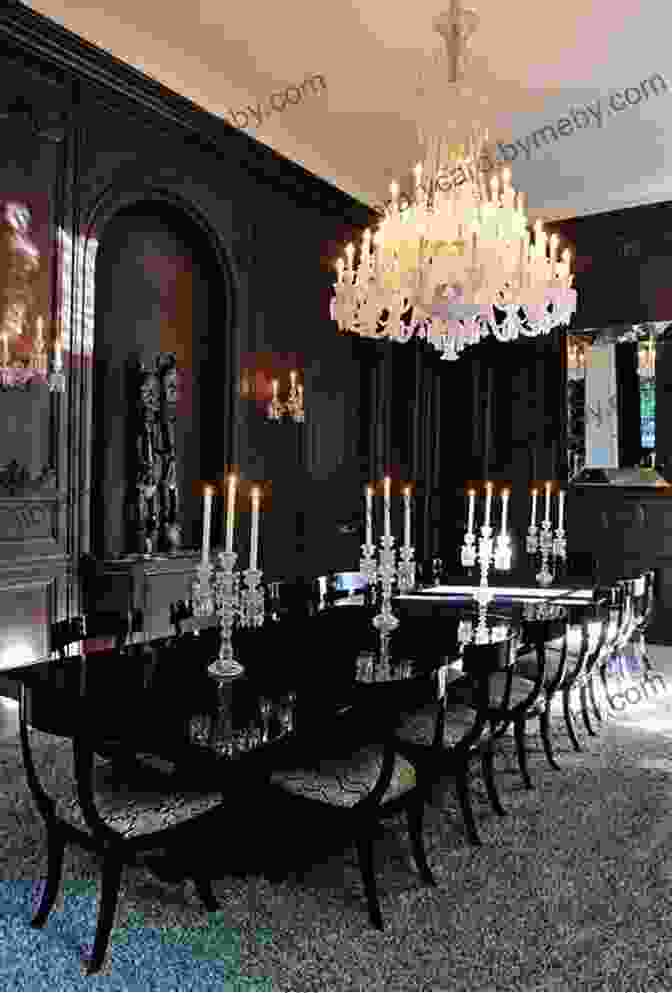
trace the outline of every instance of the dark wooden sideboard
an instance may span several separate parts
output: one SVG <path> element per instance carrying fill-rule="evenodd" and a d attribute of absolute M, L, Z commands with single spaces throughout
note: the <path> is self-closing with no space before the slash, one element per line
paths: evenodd
<path fill-rule="evenodd" d="M 645 568 L 654 568 L 656 572 L 656 605 L 648 637 L 650 643 L 672 644 L 672 486 L 621 486 L 593 484 L 570 487 L 568 498 L 568 552 L 592 552 L 596 560 L 599 581 L 609 582 L 616 578 L 630 576 Z"/>

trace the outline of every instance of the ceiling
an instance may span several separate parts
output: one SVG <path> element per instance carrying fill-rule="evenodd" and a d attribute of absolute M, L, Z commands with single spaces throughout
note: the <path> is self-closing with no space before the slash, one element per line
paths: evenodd
<path fill-rule="evenodd" d="M 449 7 L 449 0 L 416 0 L 412 6 L 373 0 L 363 4 L 286 0 L 279 5 L 260 0 L 196 0 L 183 4 L 151 0 L 39 0 L 28 5 L 217 115 L 226 117 L 251 105 L 258 113 L 236 119 L 248 134 L 372 206 L 387 198 L 390 180 L 399 178 L 403 189 L 412 189 L 410 170 L 420 156 L 412 110 L 419 58 L 442 43 L 431 27 L 434 15 Z M 556 139 L 548 130 L 528 156 L 520 145 L 512 167 L 514 187 L 525 191 L 531 218 L 562 218 L 672 199 L 672 57 L 669 53 L 672 13 L 670 0 L 567 0 L 553 4 L 538 0 L 464 0 L 477 8 L 482 23 L 474 36 L 468 82 L 478 99 L 479 116 L 496 140 L 514 144 L 549 124 L 555 126 Z M 461 138 L 475 104 L 463 99 L 455 109 L 446 99 L 446 116 L 457 121 L 456 142 Z M 576 126 L 557 123 L 577 107 Z M 319 74 L 323 78 L 296 90 L 287 89 Z M 265 114 L 272 93 L 277 108 L 286 108 Z M 620 110 L 607 113 L 611 96 Z M 664 82 L 647 83 L 657 73 Z"/>

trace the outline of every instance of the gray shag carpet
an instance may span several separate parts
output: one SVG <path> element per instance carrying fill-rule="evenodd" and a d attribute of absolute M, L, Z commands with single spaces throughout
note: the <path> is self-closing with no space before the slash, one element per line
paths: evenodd
<path fill-rule="evenodd" d="M 409 859 L 408 838 L 401 819 L 389 823 L 376 846 L 378 881 L 386 927 L 384 934 L 370 928 L 354 852 L 336 853 L 315 865 L 300 882 L 259 882 L 257 927 L 250 927 L 247 883 L 243 878 L 223 877 L 214 883 L 223 912 L 206 914 L 189 883 L 162 884 L 145 868 L 125 869 L 111 952 L 100 976 L 82 981 L 81 989 L 225 989 L 221 986 L 191 986 L 188 955 L 171 987 L 147 974 L 145 986 L 120 985 L 130 929 L 143 927 L 147 934 L 189 935 L 194 958 L 230 954 L 234 945 L 240 984 L 229 988 L 289 990 L 672 990 L 672 649 L 655 648 L 650 651 L 667 687 L 647 697 L 638 688 L 637 677 L 624 684 L 612 682 L 615 691 L 631 686 L 624 708 L 608 720 L 597 739 L 582 735 L 584 751 L 572 752 L 561 720 L 556 719 L 554 738 L 562 771 L 553 771 L 547 764 L 536 735 L 530 733 L 532 790 L 523 790 L 508 738 L 497 760 L 497 783 L 509 817 L 497 817 L 488 805 L 479 777 L 474 778 L 474 806 L 484 846 L 472 849 L 465 841 L 449 780 L 438 788 L 425 822 L 428 857 L 439 885 L 434 891 L 421 885 Z M 4 885 L 25 885 L 25 935 L 21 934 L 21 947 L 77 960 L 77 948 L 59 932 L 44 946 L 55 912 L 42 933 L 30 930 L 30 887 L 46 870 L 45 830 L 27 789 L 17 739 L 9 733 L 0 743 L 0 836 Z M 64 867 L 65 893 L 56 905 L 66 917 L 70 895 L 79 890 L 93 895 L 99 870 L 94 856 L 70 846 Z M 93 903 L 83 925 L 82 939 L 92 941 L 95 923 Z M 269 816 L 267 844 L 282 847 L 283 839 Z M 58 989 L 46 977 L 43 984 L 23 988 Z"/>

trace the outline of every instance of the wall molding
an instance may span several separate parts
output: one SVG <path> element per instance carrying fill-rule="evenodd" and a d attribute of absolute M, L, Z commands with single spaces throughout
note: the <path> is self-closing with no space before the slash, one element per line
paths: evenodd
<path fill-rule="evenodd" d="M 0 12 L 0 38 L 73 75 L 80 82 L 96 84 L 129 100 L 146 111 L 159 116 L 179 129 L 185 139 L 211 152 L 219 153 L 230 161 L 233 154 L 244 169 L 265 183 L 285 192 L 303 204 L 310 201 L 324 213 L 343 218 L 363 227 L 372 224 L 378 216 L 373 209 L 271 149 L 179 94 L 16 0 L 10 0 Z"/>

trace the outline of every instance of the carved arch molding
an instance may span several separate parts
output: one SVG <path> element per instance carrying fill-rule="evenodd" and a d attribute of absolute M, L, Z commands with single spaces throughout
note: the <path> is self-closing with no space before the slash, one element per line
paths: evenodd
<path fill-rule="evenodd" d="M 238 320 L 236 293 L 239 282 L 240 245 L 235 237 L 225 240 L 207 219 L 207 204 L 198 202 L 165 184 L 150 181 L 126 174 L 121 180 L 102 189 L 87 208 L 82 205 L 79 224 L 80 236 L 70 243 L 70 258 L 63 263 L 70 276 L 72 307 L 65 307 L 69 321 L 63 337 L 70 346 L 69 406 L 64 429 L 72 440 L 69 452 L 70 503 L 69 512 L 70 547 L 74 563 L 92 551 L 91 523 L 93 406 L 93 365 L 95 334 L 95 275 L 98 246 L 107 225 L 116 215 L 128 208 L 143 207 L 160 212 L 162 207 L 179 212 L 199 230 L 212 255 L 216 270 L 222 275 L 218 290 L 222 295 L 221 310 L 225 317 L 223 331 L 226 344 L 225 362 L 227 375 L 225 420 L 228 426 L 226 459 L 233 465 L 237 460 L 235 426 L 236 395 L 235 391 L 237 343 L 235 337 Z"/>

